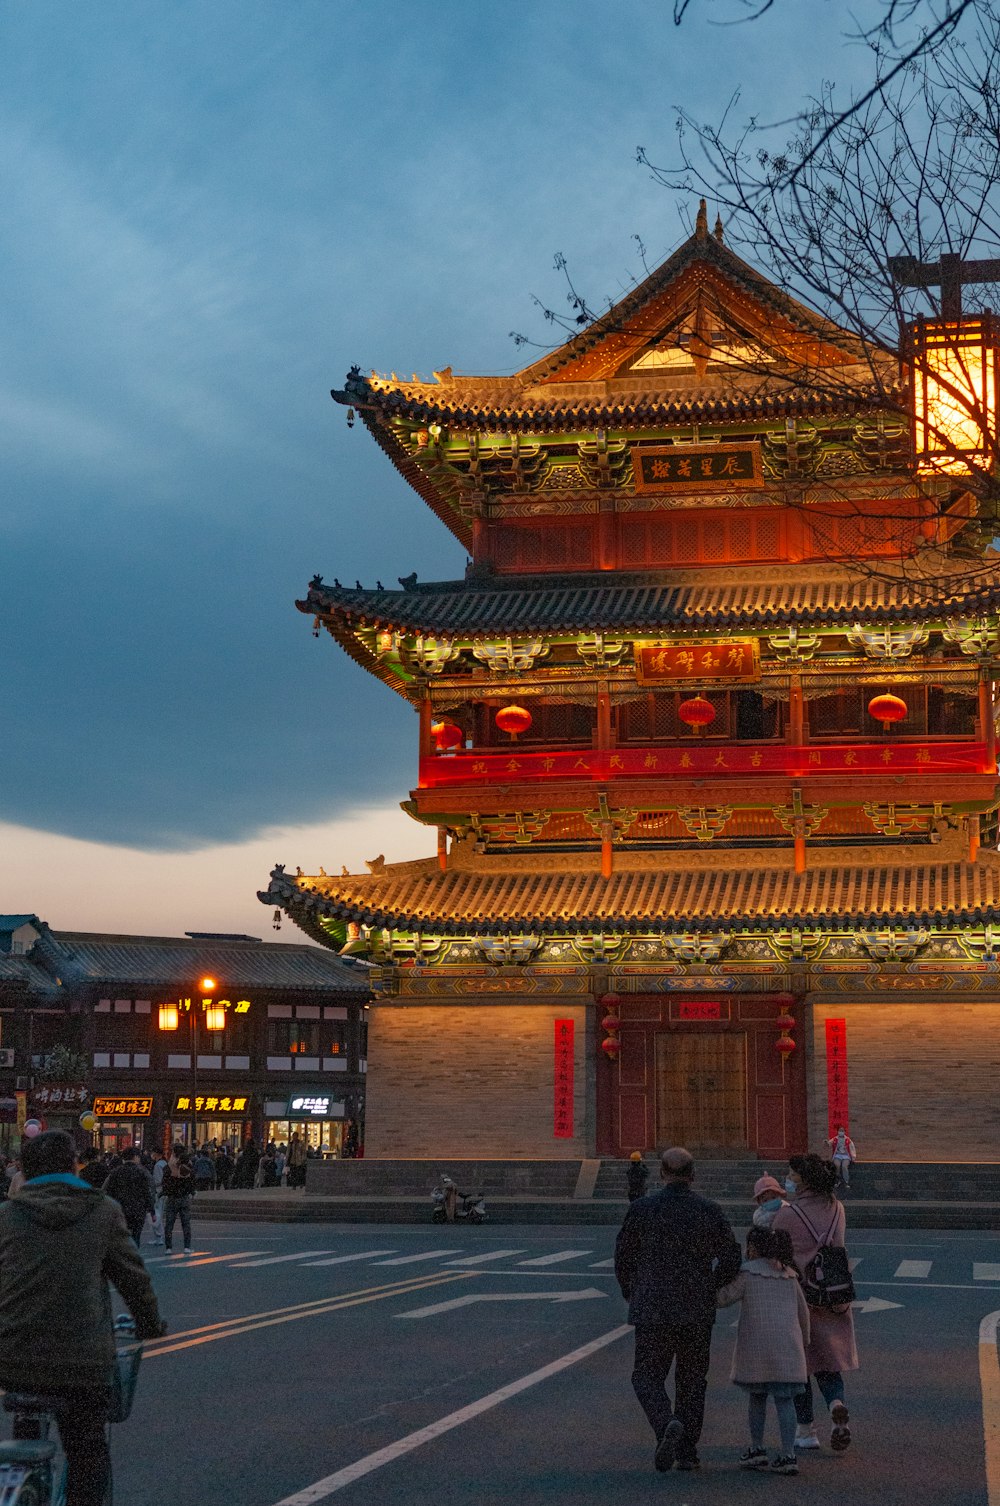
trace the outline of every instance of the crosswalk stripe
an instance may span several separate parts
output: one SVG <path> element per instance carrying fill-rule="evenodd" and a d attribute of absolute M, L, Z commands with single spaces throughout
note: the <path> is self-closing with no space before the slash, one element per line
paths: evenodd
<path fill-rule="evenodd" d="M 251 1269 L 295 1261 L 303 1261 L 312 1256 L 320 1256 L 332 1254 L 332 1250 L 312 1250 L 257 1259 L 230 1268 L 233 1269 Z"/>
<path fill-rule="evenodd" d="M 396 1266 L 420 1262 L 443 1256 L 461 1253 L 456 1249 L 438 1249 L 419 1254 L 400 1257 L 394 1259 L 375 1262 L 381 1266 Z"/>
<path fill-rule="evenodd" d="M 853 1273 L 862 1261 L 863 1257 L 850 1258 L 848 1262 L 849 1266 L 849 1270 Z"/>
<path fill-rule="evenodd" d="M 501 1249 L 446 1262 L 447 1267 L 466 1267 L 484 1264 L 493 1259 L 516 1255 L 524 1253 L 522 1249 Z"/>
<path fill-rule="evenodd" d="M 592 1269 L 608 1269 L 613 1268 L 615 1263 L 613 1258 L 594 1263 L 589 1267 Z"/>
<path fill-rule="evenodd" d="M 176 1263 L 178 1257 L 172 1254 L 168 1255 L 167 1254 L 155 1257 L 144 1258 L 144 1265 L 148 1266 L 164 1264 L 169 1262 Z M 210 1255 L 213 1252 L 206 1250 L 200 1251 L 191 1251 L 193 1257 Z"/>
<path fill-rule="evenodd" d="M 546 1266 L 569 1260 L 593 1252 L 589 1250 L 572 1249 L 560 1251 L 555 1253 L 518 1262 L 518 1266 Z"/>
<path fill-rule="evenodd" d="M 172 1267 L 187 1269 L 217 1263 L 239 1260 L 246 1257 L 264 1254 L 260 1251 L 244 1251 L 218 1255 L 213 1255 L 206 1258 L 173 1258 L 170 1263 Z"/>
<path fill-rule="evenodd" d="M 359 1261 L 363 1259 L 386 1255 L 390 1255 L 396 1252 L 391 1249 L 384 1250 L 372 1250 L 338 1256 L 328 1259 L 308 1261 L 302 1263 L 307 1266 L 319 1266 L 323 1267 Z"/>
<path fill-rule="evenodd" d="M 973 1281 L 1000 1281 L 1000 1263 L 973 1262 Z"/>
<path fill-rule="evenodd" d="M 900 1262 L 894 1273 L 895 1278 L 927 1278 L 932 1270 L 932 1262 L 924 1260 L 906 1259 Z"/>

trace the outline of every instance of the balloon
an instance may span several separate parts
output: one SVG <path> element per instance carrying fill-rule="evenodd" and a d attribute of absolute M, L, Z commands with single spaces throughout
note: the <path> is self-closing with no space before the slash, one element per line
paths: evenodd
<path fill-rule="evenodd" d="M 92 1132 L 96 1127 L 98 1121 L 91 1110 L 85 1110 L 79 1117 L 78 1123 L 83 1130 L 88 1133 Z"/>
<path fill-rule="evenodd" d="M 37 1119 L 30 1119 L 25 1122 L 22 1133 L 24 1138 L 28 1139 L 32 1139 L 38 1136 L 42 1131 L 42 1127 L 40 1123 Z"/>

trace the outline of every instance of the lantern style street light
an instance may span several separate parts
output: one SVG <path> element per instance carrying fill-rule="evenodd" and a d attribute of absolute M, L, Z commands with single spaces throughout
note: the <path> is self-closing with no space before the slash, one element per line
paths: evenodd
<path fill-rule="evenodd" d="M 913 443 L 918 474 L 967 476 L 989 471 L 995 458 L 998 385 L 1000 361 L 1000 325 L 993 315 L 988 313 L 955 321 L 919 318 L 905 329 L 904 358 L 911 370 Z"/>
<path fill-rule="evenodd" d="M 198 1079 L 199 1015 L 204 1012 L 206 1030 L 213 1035 L 224 1031 L 226 1022 L 226 1011 L 222 1004 L 215 1001 L 218 984 L 214 977 L 206 976 L 199 980 L 200 1001 L 184 999 L 175 1004 L 160 1004 L 158 1011 L 158 1024 L 161 1031 L 176 1031 L 179 1027 L 180 1013 L 182 1009 L 188 1013 L 191 1051 L 192 1080 L 190 1132 L 190 1147 L 193 1151 L 197 1139 L 197 1101 Z"/>

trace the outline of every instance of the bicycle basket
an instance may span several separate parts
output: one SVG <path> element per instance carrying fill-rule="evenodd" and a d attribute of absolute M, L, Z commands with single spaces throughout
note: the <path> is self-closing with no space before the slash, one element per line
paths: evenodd
<path fill-rule="evenodd" d="M 133 1403 L 143 1348 L 142 1342 L 135 1339 L 134 1335 L 116 1334 L 116 1353 L 112 1374 L 108 1413 L 108 1420 L 114 1423 L 123 1422 L 129 1417 Z"/>

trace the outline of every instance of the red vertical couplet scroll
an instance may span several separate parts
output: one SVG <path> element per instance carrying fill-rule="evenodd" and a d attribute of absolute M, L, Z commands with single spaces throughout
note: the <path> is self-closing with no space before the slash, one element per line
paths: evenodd
<path fill-rule="evenodd" d="M 825 1022 L 827 1078 L 828 1118 L 828 1134 L 833 1139 L 840 1126 L 849 1128 L 847 1043 L 845 1019 L 828 1018 Z"/>
<path fill-rule="evenodd" d="M 575 1021 L 571 1018 L 557 1018 L 554 1022 L 554 1128 L 553 1133 L 555 1138 L 572 1138 L 574 1134 L 574 1047 Z"/>

